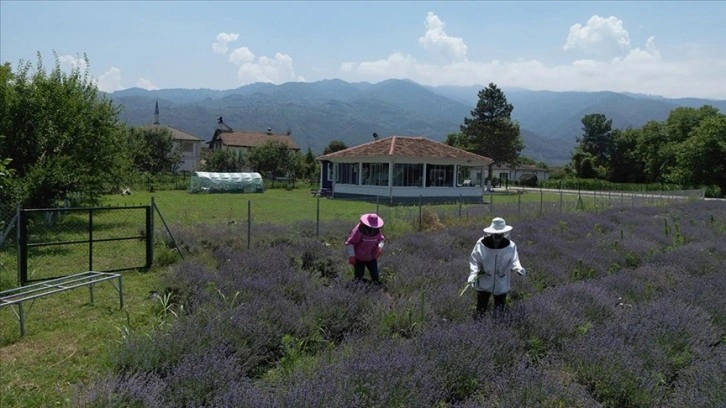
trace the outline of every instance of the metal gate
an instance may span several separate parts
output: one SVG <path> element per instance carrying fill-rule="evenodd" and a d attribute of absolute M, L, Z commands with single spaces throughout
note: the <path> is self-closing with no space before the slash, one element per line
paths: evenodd
<path fill-rule="evenodd" d="M 18 209 L 17 224 L 18 270 L 18 283 L 23 286 L 27 283 L 71 275 L 82 271 L 113 272 L 151 267 L 153 258 L 153 220 L 152 205 L 147 206 L 72 208 Z"/>

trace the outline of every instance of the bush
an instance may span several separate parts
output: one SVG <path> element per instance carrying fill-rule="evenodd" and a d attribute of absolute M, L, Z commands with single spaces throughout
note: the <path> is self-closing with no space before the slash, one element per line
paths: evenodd
<path fill-rule="evenodd" d="M 534 174 L 523 174 L 519 179 L 518 181 L 520 185 L 525 186 L 532 187 L 536 187 L 538 182 L 538 177 Z"/>

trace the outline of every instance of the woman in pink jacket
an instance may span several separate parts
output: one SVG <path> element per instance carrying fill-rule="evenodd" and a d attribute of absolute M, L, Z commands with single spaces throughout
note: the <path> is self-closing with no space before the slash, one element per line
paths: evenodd
<path fill-rule="evenodd" d="M 366 267 L 370 274 L 372 283 L 380 285 L 377 258 L 380 257 L 385 238 L 380 229 L 384 225 L 384 221 L 377 214 L 371 213 L 361 215 L 359 223 L 352 230 L 345 242 L 349 263 L 354 266 L 354 276 L 355 280 L 364 280 L 363 277 Z"/>

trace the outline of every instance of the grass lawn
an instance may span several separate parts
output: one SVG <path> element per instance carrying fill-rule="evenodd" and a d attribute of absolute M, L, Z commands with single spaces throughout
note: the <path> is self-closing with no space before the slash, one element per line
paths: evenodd
<path fill-rule="evenodd" d="M 149 205 L 153 199 L 167 223 L 177 223 L 188 225 L 203 223 L 212 224 L 233 221 L 248 220 L 248 207 L 254 222 L 291 223 L 291 222 L 316 220 L 318 215 L 318 202 L 320 220 L 356 220 L 362 213 L 378 211 L 383 214 L 397 208 L 416 208 L 418 205 L 398 206 L 387 206 L 382 198 L 380 202 L 344 199 L 312 198 L 308 188 L 298 188 L 293 190 L 272 189 L 260 194 L 191 194 L 185 191 L 158 191 L 154 192 L 140 191 L 128 196 L 115 195 L 106 197 L 102 205 L 118 206 Z M 519 194 L 512 190 L 508 191 L 498 190 L 492 196 L 488 194 L 483 198 L 487 206 L 491 200 L 495 206 L 503 205 L 534 204 L 541 202 L 558 203 L 562 200 L 570 204 L 578 201 L 576 196 L 553 193 L 527 193 Z M 445 209 L 457 209 L 460 205 L 453 203 L 434 207 Z M 464 204 L 465 207 L 475 206 L 471 204 Z"/>
<path fill-rule="evenodd" d="M 69 406 L 73 383 L 93 378 L 106 370 L 109 365 L 109 353 L 120 341 L 125 330 L 146 332 L 160 322 L 159 304 L 148 297 L 149 291 L 156 290 L 159 270 L 147 272 L 128 272 L 123 274 L 124 310 L 119 309 L 118 293 L 108 281 L 97 284 L 94 289 L 94 304 L 90 304 L 89 290 L 84 287 L 37 299 L 34 303 L 26 302 L 25 336 L 21 338 L 17 319 L 9 307 L 0 308 L 0 405 L 4 408 L 16 407 Z"/>

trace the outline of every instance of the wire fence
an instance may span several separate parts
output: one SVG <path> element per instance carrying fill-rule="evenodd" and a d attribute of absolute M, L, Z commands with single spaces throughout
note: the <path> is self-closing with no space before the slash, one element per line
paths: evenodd
<path fill-rule="evenodd" d="M 424 197 L 420 197 L 418 202 L 407 205 L 386 205 L 386 198 L 376 197 L 375 202 L 375 212 L 393 219 L 400 218 L 415 219 L 417 230 L 426 229 L 424 214 L 433 214 L 441 220 L 447 220 L 454 223 L 456 219 L 465 220 L 488 216 L 500 216 L 507 215 L 519 218 L 531 218 L 547 213 L 558 212 L 562 213 L 576 211 L 600 211 L 615 208 L 624 208 L 662 205 L 687 200 L 699 200 L 704 198 L 705 190 L 651 191 L 586 191 L 517 187 L 510 187 L 505 191 L 501 190 L 488 192 L 483 197 L 483 203 L 473 204 L 454 198 L 448 201 L 428 203 Z M 372 201 L 371 198 L 345 199 L 349 200 L 359 200 Z"/>
<path fill-rule="evenodd" d="M 342 200 L 365 203 L 366 212 L 376 212 L 386 220 L 387 235 L 401 234 L 412 231 L 421 231 L 451 226 L 476 224 L 483 225 L 496 215 L 513 222 L 555 212 L 600 211 L 608 209 L 666 205 L 670 203 L 704 198 L 705 190 L 653 191 L 584 191 L 557 189 L 511 187 L 486 193 L 481 203 L 468 203 L 454 197 L 448 201 L 431 203 L 422 197 L 407 204 L 390 205 L 384 197 L 336 198 L 312 198 L 309 206 L 295 209 L 307 223 L 317 237 L 328 234 L 329 221 L 338 217 L 339 206 L 334 206 L 327 200 Z M 28 266 L 33 278 L 42 278 L 87 270 L 89 252 L 86 244 L 80 244 L 61 248 L 52 247 L 36 248 L 29 252 Z M 0 290 L 15 286 L 18 268 L 17 217 L 19 206 L 4 202 L 0 207 Z M 73 241 L 80 234 L 88 234 L 88 221 L 77 216 L 59 216 L 60 212 L 50 210 L 40 213 L 32 220 L 37 239 L 45 240 L 60 239 Z M 130 210 L 128 212 L 118 211 L 100 212 L 94 216 L 92 235 L 97 238 L 132 235 L 143 231 L 144 218 Z M 122 268 L 129 265 L 142 263 L 138 257 L 144 254 L 138 247 L 143 246 L 143 242 L 109 242 L 96 250 L 94 262 L 104 268 Z M 256 226 L 270 223 L 275 216 L 258 217 L 257 213 L 266 209 L 253 208 L 250 201 L 240 201 L 234 212 L 237 222 L 245 224 L 246 243 L 249 249 L 260 234 Z M 157 245 L 177 246 L 173 235 L 176 226 L 186 224 L 185 220 L 175 219 L 175 214 L 164 214 L 164 209 L 154 205 L 158 221 L 154 222 L 153 233 L 158 236 Z"/>

